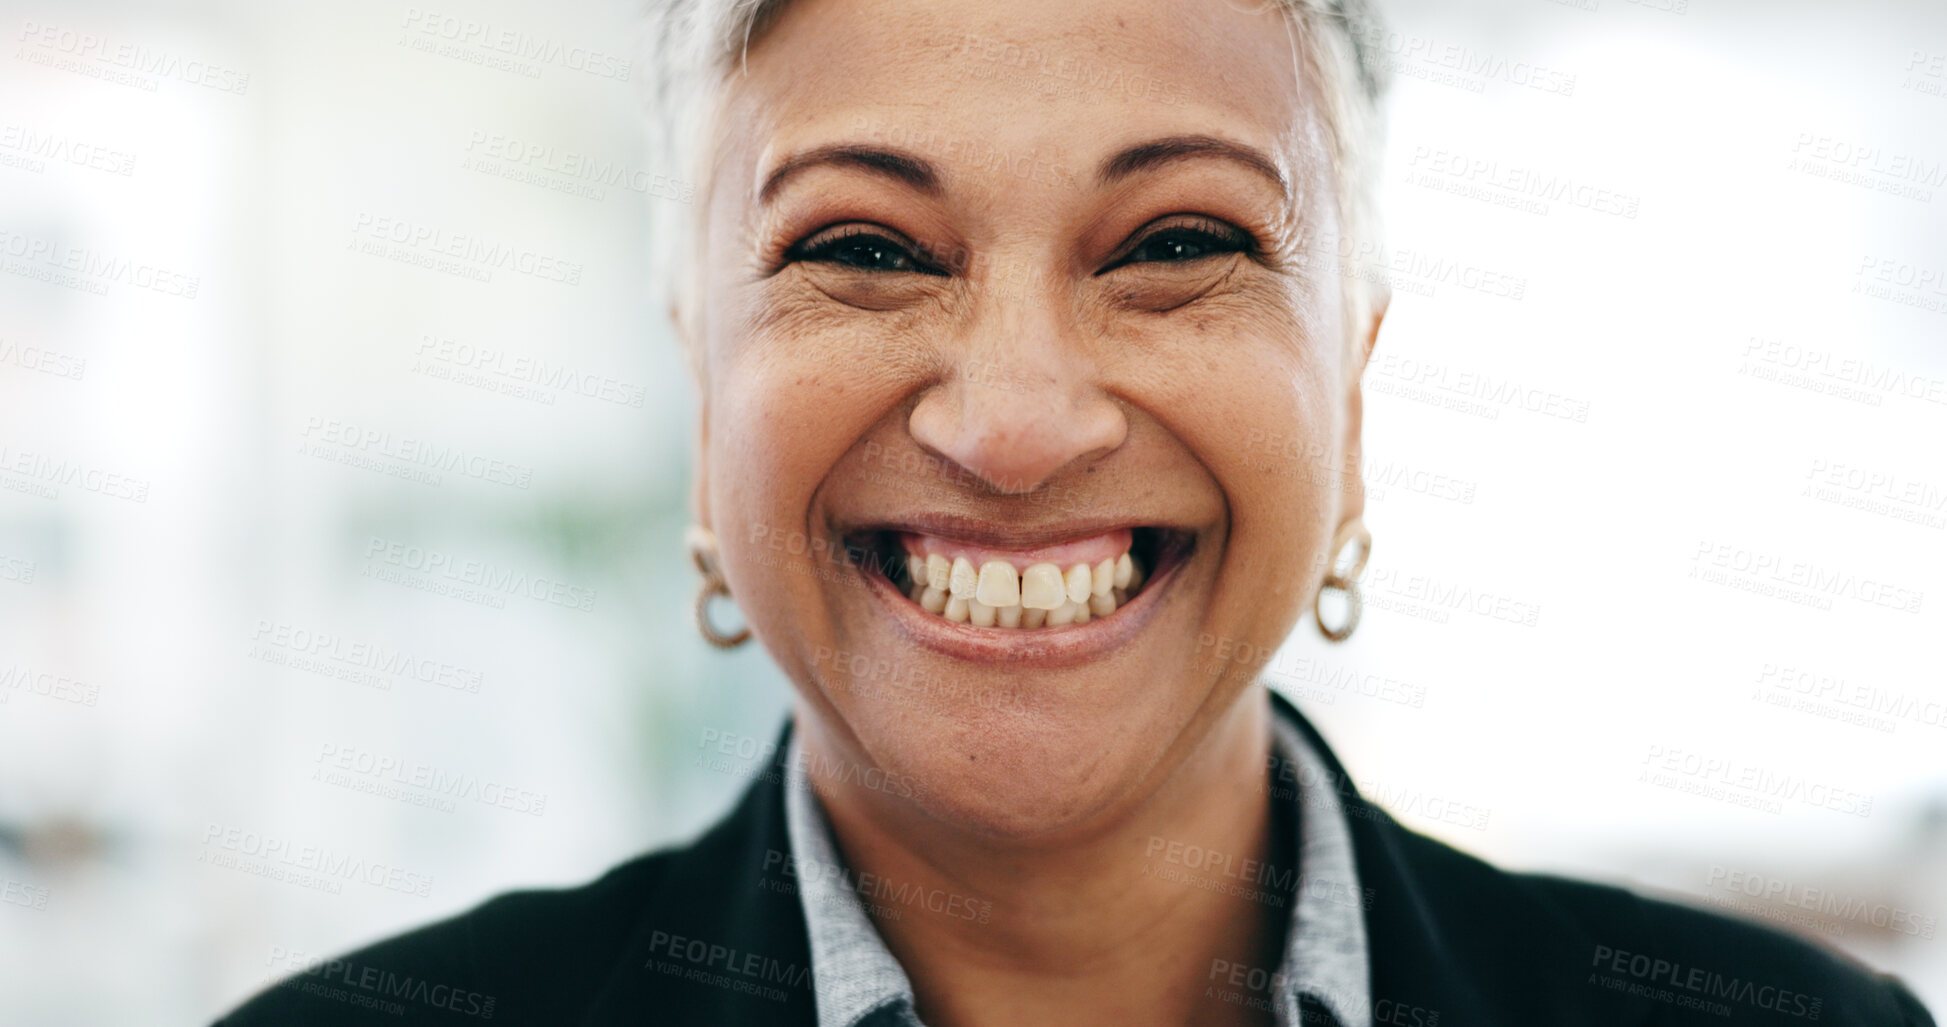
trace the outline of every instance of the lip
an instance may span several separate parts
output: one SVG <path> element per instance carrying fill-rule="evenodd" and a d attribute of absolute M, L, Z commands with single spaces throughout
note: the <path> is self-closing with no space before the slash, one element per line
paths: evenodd
<path fill-rule="evenodd" d="M 840 537 L 863 532 L 900 532 L 948 539 L 986 548 L 1005 550 L 1029 550 L 1050 547 L 1120 529 L 1133 529 L 1147 526 L 1176 528 L 1166 523 L 1126 518 L 1092 518 L 1024 525 L 997 524 L 993 521 L 953 514 L 931 513 L 833 526 Z"/>
<path fill-rule="evenodd" d="M 886 577 L 854 562 L 853 570 L 889 613 L 892 623 L 910 642 L 967 662 L 1041 668 L 1063 668 L 1093 661 L 1127 644 L 1162 609 L 1181 568 L 1189 561 L 1188 554 L 1170 561 L 1145 583 L 1143 588 L 1110 616 L 1092 619 L 1088 623 L 1030 629 L 983 628 L 953 622 L 921 610 Z M 1050 535 L 1010 535 L 1004 530 L 983 537 L 1005 538 L 1015 546 L 1047 543 Z M 1128 523 L 1093 527 L 1062 524 L 1063 538 Z M 951 530 L 978 534 L 985 526 L 969 521 Z"/>

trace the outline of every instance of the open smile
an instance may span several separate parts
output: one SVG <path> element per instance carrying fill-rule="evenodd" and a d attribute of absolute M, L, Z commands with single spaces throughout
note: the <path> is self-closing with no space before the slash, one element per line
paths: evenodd
<path fill-rule="evenodd" d="M 1130 637 L 1157 607 L 1174 574 L 1194 548 L 1195 535 L 1178 529 L 1143 526 L 1053 528 L 1036 532 L 994 531 L 956 520 L 945 524 L 879 526 L 845 535 L 845 551 L 873 593 L 892 608 L 894 622 L 915 641 L 962 658 L 1055 665 L 1093 658 Z"/>

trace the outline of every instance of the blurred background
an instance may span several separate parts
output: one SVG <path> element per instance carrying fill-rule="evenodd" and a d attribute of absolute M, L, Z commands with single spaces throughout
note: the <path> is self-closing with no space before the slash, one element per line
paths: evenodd
<path fill-rule="evenodd" d="M 649 254 L 658 219 L 688 215 L 695 187 L 642 141 L 644 80 L 631 3 L 289 4 L 0 0 L 0 910 L 0 1022 L 37 1025 L 201 1023 L 306 962 L 460 910 L 513 886 L 577 884 L 644 849 L 684 839 L 723 811 L 778 730 L 788 691 L 760 651 L 710 651 L 689 622 L 693 577 L 683 550 L 693 405 Z M 1806 933 L 1907 978 L 1938 1015 L 1947 1004 L 1947 355 L 1947 7 L 1934 3 L 1808 4 L 1721 0 L 1388 0 L 1391 28 L 1372 48 L 1395 76 L 1386 198 L 1394 304 L 1366 382 L 1368 521 L 1376 538 L 1363 627 L 1340 648 L 1301 625 L 1267 675 L 1319 723 L 1368 793 L 1408 824 L 1505 865 L 1615 881 Z M 447 37 L 454 18 L 488 27 L 500 48 Z"/>

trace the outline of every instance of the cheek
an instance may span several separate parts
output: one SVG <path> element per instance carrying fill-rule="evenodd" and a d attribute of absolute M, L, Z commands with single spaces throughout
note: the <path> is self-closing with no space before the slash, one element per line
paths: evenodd
<path fill-rule="evenodd" d="M 1215 472 L 1230 498 L 1232 539 L 1238 552 L 1249 557 L 1229 569 L 1250 581 L 1254 592 L 1263 597 L 1303 592 L 1319 557 L 1319 537 L 1338 506 L 1342 485 L 1342 406 L 1318 375 L 1300 367 L 1282 376 L 1267 375 L 1236 395 L 1236 430 Z"/>
<path fill-rule="evenodd" d="M 1322 488 L 1342 442 L 1345 395 L 1339 385 L 1342 355 L 1334 320 L 1322 315 L 1304 287 L 1272 281 L 1203 301 L 1155 321 L 1152 331 L 1127 333 L 1128 367 L 1146 409 L 1188 446 L 1220 482 L 1236 516 L 1257 517 L 1265 506 L 1285 509 Z"/>
<path fill-rule="evenodd" d="M 1344 397 L 1331 385 L 1337 370 L 1302 361 L 1266 372 L 1238 394 L 1236 415 L 1237 437 L 1232 440 L 1227 461 L 1231 476 L 1276 505 L 1271 512 L 1298 504 L 1297 514 L 1317 505 L 1330 509 L 1328 494 L 1336 489 L 1343 460 Z"/>
<path fill-rule="evenodd" d="M 1204 301 L 1174 313 L 1128 347 L 1145 408 L 1190 449 L 1221 487 L 1230 518 L 1221 573 L 1228 601 L 1212 613 L 1224 622 L 1211 630 L 1273 645 L 1307 601 L 1342 486 L 1345 415 L 1342 350 L 1332 309 L 1307 298 L 1312 291 L 1285 285 L 1282 290 L 1252 289 Z"/>
<path fill-rule="evenodd" d="M 1233 401 L 1236 427 L 1222 456 L 1211 461 L 1229 502 L 1230 520 L 1225 556 L 1220 571 L 1222 586 L 1209 634 L 1249 641 L 1267 654 L 1277 649 L 1305 612 L 1323 573 L 1323 560 L 1342 485 L 1342 405 L 1316 369 L 1299 366 L 1268 373 L 1236 392 Z"/>
<path fill-rule="evenodd" d="M 769 574 L 764 590 L 774 589 L 781 573 L 796 567 L 816 569 L 839 558 L 815 521 L 817 492 L 832 470 L 909 392 L 914 374 L 912 361 L 899 359 L 882 341 L 887 333 L 868 330 L 856 319 L 832 315 L 826 305 L 773 300 L 748 307 L 763 312 L 761 320 L 717 321 L 735 328 L 709 339 L 708 472 L 712 515 L 728 551 L 732 538 L 761 549 L 748 559 L 727 551 L 724 558 L 733 589 L 747 572 Z"/>
<path fill-rule="evenodd" d="M 763 451 L 770 458 L 758 473 L 789 478 L 821 477 L 844 451 L 916 385 L 933 361 L 924 341 L 937 333 L 937 304 L 915 303 L 896 311 L 861 310 L 835 301 L 812 273 L 790 269 L 725 296 L 715 323 L 726 328 L 710 340 L 713 424 L 723 442 Z"/>
<path fill-rule="evenodd" d="M 850 439 L 841 429 L 847 415 L 844 383 L 827 381 L 823 374 L 767 361 L 748 368 L 730 366 L 712 390 L 709 459 L 712 517 L 728 524 L 749 526 L 752 531 L 807 533 L 809 503 L 824 475 Z"/>
<path fill-rule="evenodd" d="M 720 542 L 723 572 L 742 617 L 777 662 L 789 672 L 803 665 L 810 646 L 820 643 L 819 630 L 802 614 L 812 608 L 822 572 L 839 557 L 831 540 L 814 530 L 808 511 L 830 457 L 830 436 L 809 429 L 813 405 L 800 399 L 813 391 L 791 387 L 797 376 L 787 369 L 759 364 L 746 371 L 733 364 L 720 370 L 711 389 L 708 464 L 710 514 Z"/>

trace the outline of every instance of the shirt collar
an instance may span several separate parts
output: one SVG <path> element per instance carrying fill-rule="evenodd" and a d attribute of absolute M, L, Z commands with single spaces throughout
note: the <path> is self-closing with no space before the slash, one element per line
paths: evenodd
<path fill-rule="evenodd" d="M 806 777 L 798 732 L 793 731 L 785 755 L 785 814 L 792 869 L 798 880 L 798 892 L 806 921 L 819 1027 L 857 1027 L 876 1011 L 889 1010 L 895 1023 L 918 1025 L 910 981 L 865 914 L 850 871 L 839 856 L 827 819 Z"/>
<path fill-rule="evenodd" d="M 1371 1027 L 1369 964 L 1365 918 L 1369 897 L 1359 885 L 1346 813 L 1329 767 L 1289 719 L 1274 713 L 1273 768 L 1288 764 L 1296 774 L 1274 775 L 1271 794 L 1282 801 L 1295 799 L 1280 787 L 1280 778 L 1291 777 L 1300 802 L 1297 889 L 1283 962 L 1277 973 L 1276 1013 L 1280 1027 L 1318 1022 L 1301 1014 L 1301 1004 L 1321 1006 L 1342 1027 Z M 873 1027 L 880 1024 L 920 1027 L 911 982 L 864 912 L 852 874 L 839 855 L 827 819 L 805 775 L 798 733 L 793 731 L 786 753 L 785 820 L 801 904 L 806 920 L 819 1027 Z"/>
<path fill-rule="evenodd" d="M 1298 896 L 1294 906 L 1281 973 L 1285 982 L 1278 1014 L 1280 1027 L 1301 1024 L 1300 996 L 1308 996 L 1326 1008 L 1342 1027 L 1371 1027 L 1369 963 L 1365 916 L 1370 896 L 1359 884 L 1347 815 L 1331 771 L 1297 726 L 1283 716 L 1273 717 L 1276 758 L 1296 765 L 1299 815 Z"/>

